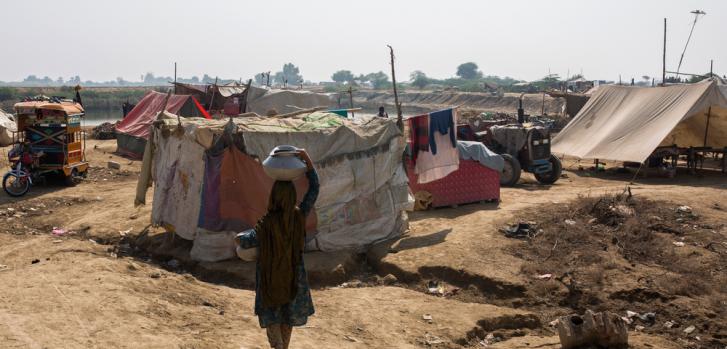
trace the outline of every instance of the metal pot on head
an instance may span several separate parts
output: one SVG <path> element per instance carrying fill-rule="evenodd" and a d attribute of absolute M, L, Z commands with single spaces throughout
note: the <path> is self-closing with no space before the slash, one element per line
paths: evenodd
<path fill-rule="evenodd" d="M 306 164 L 298 157 L 299 149 L 293 146 L 287 145 L 281 145 L 274 148 L 266 159 L 262 163 L 264 171 L 268 176 L 277 181 L 291 181 L 299 177 L 305 173 L 307 168 Z"/>

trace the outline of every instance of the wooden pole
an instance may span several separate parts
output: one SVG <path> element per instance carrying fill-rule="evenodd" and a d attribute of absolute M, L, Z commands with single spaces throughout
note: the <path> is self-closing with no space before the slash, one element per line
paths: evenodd
<path fill-rule="evenodd" d="M 252 82 L 252 79 L 249 79 L 245 89 L 241 103 L 241 108 L 240 113 L 246 113 L 247 111 L 247 105 L 248 97 Z"/>
<path fill-rule="evenodd" d="M 398 95 L 395 74 L 395 67 L 394 62 L 395 58 L 392 45 L 387 45 L 390 50 L 391 67 L 392 77 L 393 91 L 395 99 L 395 103 L 397 112 L 397 125 L 399 129 L 403 131 L 403 117 L 400 104 L 398 99 Z"/>
<path fill-rule="evenodd" d="M 208 111 L 211 111 L 213 107 L 213 103 L 215 95 L 218 79 L 216 76 L 214 84 L 212 87 L 212 94 L 210 98 L 210 102 L 209 104 Z"/>
<path fill-rule="evenodd" d="M 662 81 L 662 86 L 665 86 L 666 82 L 666 48 L 667 28 L 667 18 L 664 18 L 663 49 L 663 60 Z"/>
<path fill-rule="evenodd" d="M 704 138 L 703 146 L 706 147 L 707 147 L 707 143 L 708 133 L 711 115 L 711 111 L 712 107 L 710 106 L 708 109 L 706 124 Z"/>
<path fill-rule="evenodd" d="M 177 94 L 177 64 L 175 61 L 174 66 L 174 94 Z"/>
<path fill-rule="evenodd" d="M 349 86 L 348 92 L 349 96 L 350 108 L 353 109 L 354 109 L 353 99 L 352 94 L 352 87 L 350 84 Z M 353 118 L 355 116 L 352 110 L 351 114 Z"/>
<path fill-rule="evenodd" d="M 710 78 L 713 78 L 714 74 L 713 76 L 713 60 L 710 60 Z"/>

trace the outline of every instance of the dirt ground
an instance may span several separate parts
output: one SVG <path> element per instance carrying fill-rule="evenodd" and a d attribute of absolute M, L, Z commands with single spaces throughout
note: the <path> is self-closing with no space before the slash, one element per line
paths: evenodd
<path fill-rule="evenodd" d="M 653 311 L 654 320 L 634 320 L 629 333 L 632 348 L 724 348 L 727 344 L 727 304 L 725 299 L 727 176 L 709 170 L 693 175 L 680 172 L 675 179 L 641 176 L 630 186 L 632 198 L 625 205 L 633 210 L 611 222 L 602 219 L 601 210 L 587 211 L 604 194 L 622 194 L 633 175 L 628 173 L 580 171 L 578 162 L 565 161 L 565 177 L 552 186 L 540 186 L 527 174 L 517 187 L 502 189 L 502 203 L 469 205 L 410 214 L 410 231 L 399 240 L 380 243 L 363 255 L 308 254 L 307 267 L 331 272 L 337 278 L 315 278 L 313 296 L 317 311 L 305 327 L 294 329 L 292 348 L 560 348 L 557 333 L 548 323 L 559 316 L 586 309 L 609 310 L 626 317 L 626 309 L 642 315 Z M 221 267 L 249 274 L 252 265 L 234 260 L 213 266 L 189 264 L 182 256 L 174 259 L 138 249 L 139 236 L 164 236 L 158 229 L 148 228 L 151 205 L 136 208 L 132 205 L 140 162 L 114 156 L 115 141 L 89 141 L 87 154 L 94 167 L 88 180 L 71 189 L 52 182 L 36 186 L 21 200 L 0 195 L 0 264 L 0 348 L 266 348 L 266 338 L 253 313 L 254 292 L 232 274 L 210 272 Z M 508 239 L 500 228 L 522 221 L 538 223 L 531 239 Z M 122 171 L 106 169 L 108 160 L 120 162 Z M 440 288 L 442 295 L 427 294 L 429 283 Z M 639 245 L 628 234 L 649 237 Z M 677 206 L 689 206 L 690 213 L 677 212 Z M 670 329 L 663 326 L 668 320 L 675 323 Z M 184 242 L 174 248 L 184 250 Z"/>

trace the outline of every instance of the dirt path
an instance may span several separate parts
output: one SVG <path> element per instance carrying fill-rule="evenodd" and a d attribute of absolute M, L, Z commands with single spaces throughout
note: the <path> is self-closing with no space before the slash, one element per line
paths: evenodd
<path fill-rule="evenodd" d="M 29 196 L 19 200 L 0 195 L 0 221 L 7 223 L 0 234 L 0 348 L 266 348 L 266 339 L 253 313 L 253 290 L 205 282 L 183 268 L 172 268 L 142 257 L 118 256 L 110 243 L 120 240 L 122 233 L 137 234 L 148 224 L 150 207 L 132 207 L 139 163 L 112 156 L 114 142 L 89 142 L 89 155 L 97 175 L 73 189 L 54 186 L 32 188 Z M 576 197 L 623 190 L 625 176 L 595 178 L 571 171 L 553 187 L 538 187 L 530 177 L 516 189 L 503 189 L 501 205 L 471 205 L 412 214 L 410 233 L 399 241 L 379 244 L 368 255 L 368 261 L 380 275 L 394 274 L 400 281 L 388 286 L 374 282 L 349 283 L 347 287 L 318 287 L 312 291 L 317 313 L 305 327 L 294 330 L 292 348 L 399 348 L 480 346 L 477 341 L 485 334 L 503 335 L 508 340 L 494 344 L 492 348 L 558 348 L 558 338 L 537 312 L 525 309 L 519 299 L 529 290 L 528 278 L 520 273 L 523 262 L 506 251 L 516 244 L 496 230 L 520 213 L 547 205 L 560 205 Z M 707 208 L 715 203 L 727 208 L 726 176 L 684 177 L 673 181 L 653 179 L 632 186 L 632 193 L 692 206 L 712 219 L 724 219 L 724 213 Z M 633 331 L 631 339 L 634 348 L 680 348 L 681 344 Z M 443 280 L 449 288 L 462 288 L 457 297 L 437 297 L 421 292 L 427 279 Z M 110 159 L 122 163 L 122 174 L 104 169 Z M 53 226 L 77 233 L 58 236 L 49 234 Z"/>

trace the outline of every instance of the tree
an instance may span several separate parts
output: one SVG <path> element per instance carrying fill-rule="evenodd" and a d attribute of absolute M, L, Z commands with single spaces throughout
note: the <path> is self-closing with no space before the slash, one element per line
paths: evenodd
<path fill-rule="evenodd" d="M 277 84 L 283 85 L 288 83 L 288 81 L 285 76 L 285 74 L 281 71 L 277 72 L 276 72 L 272 78 L 272 81 Z"/>
<path fill-rule="evenodd" d="M 64 81 L 65 80 L 61 77 L 59 77 L 56 79 L 56 83 L 59 85 L 63 85 Z"/>
<path fill-rule="evenodd" d="M 690 77 L 688 81 L 690 83 L 696 83 L 708 78 L 709 76 L 710 78 L 710 73 L 706 73 L 703 75 L 695 75 Z"/>
<path fill-rule="evenodd" d="M 459 65 L 457 69 L 456 75 L 463 79 L 468 79 L 468 80 L 480 78 L 482 77 L 482 73 L 478 69 L 477 63 L 472 62 L 468 62 Z"/>
<path fill-rule="evenodd" d="M 275 83 L 280 84 L 289 84 L 294 85 L 299 83 L 304 80 L 298 67 L 291 63 L 286 63 L 288 64 L 284 64 L 282 71 L 276 72 L 272 79 Z"/>
<path fill-rule="evenodd" d="M 210 84 L 215 82 L 215 79 L 214 79 L 210 76 L 208 74 L 204 74 L 201 81 L 205 84 Z"/>
<path fill-rule="evenodd" d="M 411 84 L 412 85 L 421 89 L 430 84 L 430 80 L 426 75 L 425 73 L 419 70 L 416 70 L 410 74 L 410 78 Z"/>
<path fill-rule="evenodd" d="M 354 79 L 354 75 L 348 70 L 339 70 L 332 75 L 332 80 L 338 83 L 342 83 L 346 82 L 349 83 L 353 83 Z"/>
<path fill-rule="evenodd" d="M 372 83 L 374 89 L 382 89 L 387 87 L 390 83 L 387 75 L 382 71 L 375 73 L 371 73 L 364 76 L 364 81 L 368 81 Z"/>
<path fill-rule="evenodd" d="M 263 73 L 259 73 L 254 76 L 254 80 L 256 84 L 257 85 L 261 86 L 266 84 L 266 75 Z"/>

